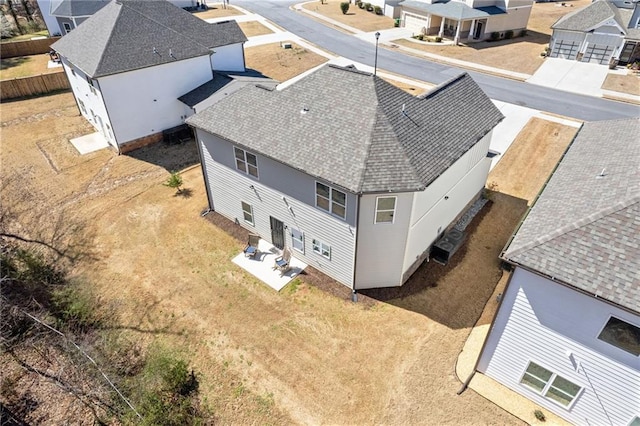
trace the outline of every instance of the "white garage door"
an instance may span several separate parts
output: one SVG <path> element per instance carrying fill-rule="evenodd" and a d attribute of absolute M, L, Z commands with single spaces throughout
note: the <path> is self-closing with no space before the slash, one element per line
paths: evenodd
<path fill-rule="evenodd" d="M 419 34 L 426 30 L 427 24 L 427 18 L 425 17 L 408 13 L 403 14 L 404 27 L 410 30 L 415 34 Z"/>

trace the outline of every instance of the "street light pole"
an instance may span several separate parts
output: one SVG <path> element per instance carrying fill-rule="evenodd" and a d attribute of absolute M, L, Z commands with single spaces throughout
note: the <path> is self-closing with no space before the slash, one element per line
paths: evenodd
<path fill-rule="evenodd" d="M 380 35 L 380 32 L 376 32 L 375 35 L 376 42 L 375 49 L 374 69 L 374 71 L 373 75 L 376 76 L 377 71 L 377 67 L 378 49 L 378 43 Z"/>

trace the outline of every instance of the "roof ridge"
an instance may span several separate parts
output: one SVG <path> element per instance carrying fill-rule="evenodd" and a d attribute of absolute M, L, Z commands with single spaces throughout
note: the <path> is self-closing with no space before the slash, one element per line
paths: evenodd
<path fill-rule="evenodd" d="M 98 70 L 101 69 L 102 64 L 104 60 L 107 50 L 107 48 L 110 44 L 111 40 L 114 35 L 115 29 L 116 24 L 122 12 L 122 4 L 118 1 L 114 1 L 113 4 L 121 6 L 113 22 L 113 26 L 112 24 L 109 31 L 109 37 L 107 37 L 106 42 L 101 50 L 100 60 L 97 63 L 94 70 L 93 69 L 92 75 L 99 74 Z M 103 10 L 108 8 L 104 7 Z"/>
<path fill-rule="evenodd" d="M 517 249 L 512 252 L 506 251 L 504 257 L 506 259 L 520 255 L 529 250 L 544 244 L 561 236 L 595 222 L 618 211 L 622 210 L 634 204 L 640 203 L 640 194 L 637 194 L 619 202 L 588 215 L 577 221 L 559 228 L 528 243 Z"/>
<path fill-rule="evenodd" d="M 464 77 L 470 75 L 465 70 L 459 74 L 441 83 L 427 92 L 417 97 L 419 100 L 428 99 L 437 94 L 456 81 L 460 80 Z"/>

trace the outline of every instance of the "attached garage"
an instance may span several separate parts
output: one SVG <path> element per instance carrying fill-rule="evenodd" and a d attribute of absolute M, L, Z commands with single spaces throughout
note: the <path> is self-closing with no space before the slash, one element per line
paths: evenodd
<path fill-rule="evenodd" d="M 410 13 L 403 12 L 402 17 L 402 21 L 406 29 L 411 30 L 415 34 L 426 33 L 429 23 L 426 17 Z"/>
<path fill-rule="evenodd" d="M 577 41 L 558 40 L 553 43 L 550 51 L 549 56 L 555 58 L 560 58 L 572 60 L 576 60 L 580 45 Z"/>

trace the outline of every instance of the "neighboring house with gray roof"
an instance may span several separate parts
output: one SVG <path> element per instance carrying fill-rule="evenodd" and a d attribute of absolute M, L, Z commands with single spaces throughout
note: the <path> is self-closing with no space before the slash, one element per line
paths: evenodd
<path fill-rule="evenodd" d="M 186 120 L 196 131 L 210 208 L 256 233 L 278 248 L 291 247 L 295 256 L 354 290 L 402 285 L 429 254 L 430 246 L 449 229 L 483 189 L 491 162 L 487 156 L 493 128 L 504 118 L 487 96 L 467 74 L 463 74 L 419 97 L 413 96 L 379 78 L 355 69 L 327 65 L 279 91 L 251 84 L 222 99 L 212 107 Z"/>
<path fill-rule="evenodd" d="M 603 64 L 608 64 L 614 60 L 622 65 L 626 65 L 640 60 L 640 8 L 637 2 L 626 0 L 615 1 L 603 0 L 598 0 L 585 7 L 564 16 L 552 25 L 553 32 L 550 43 L 549 56 L 573 60 Z"/>
<path fill-rule="evenodd" d="M 585 425 L 606 424 L 635 426 L 640 424 L 640 145 L 637 138 L 640 133 L 640 118 L 585 123 L 500 257 L 514 268 L 478 364 L 478 370 L 574 424 Z"/>
<path fill-rule="evenodd" d="M 114 147 L 123 152 L 160 140 L 163 130 L 183 124 L 186 118 L 194 111 L 177 98 L 213 79 L 215 71 L 245 72 L 243 44 L 247 39 L 235 21 L 210 24 L 164 0 L 119 0 L 108 3 L 76 29 L 52 45 L 59 55 L 81 112 Z"/>
<path fill-rule="evenodd" d="M 516 35 L 526 29 L 534 0 L 406 0 L 399 3 L 402 8 L 401 19 L 402 26 L 411 29 L 415 34 L 436 35 L 443 37 L 451 37 L 456 44 L 462 40 L 469 42 L 489 39 L 495 32 L 502 39 L 509 30 Z"/>

